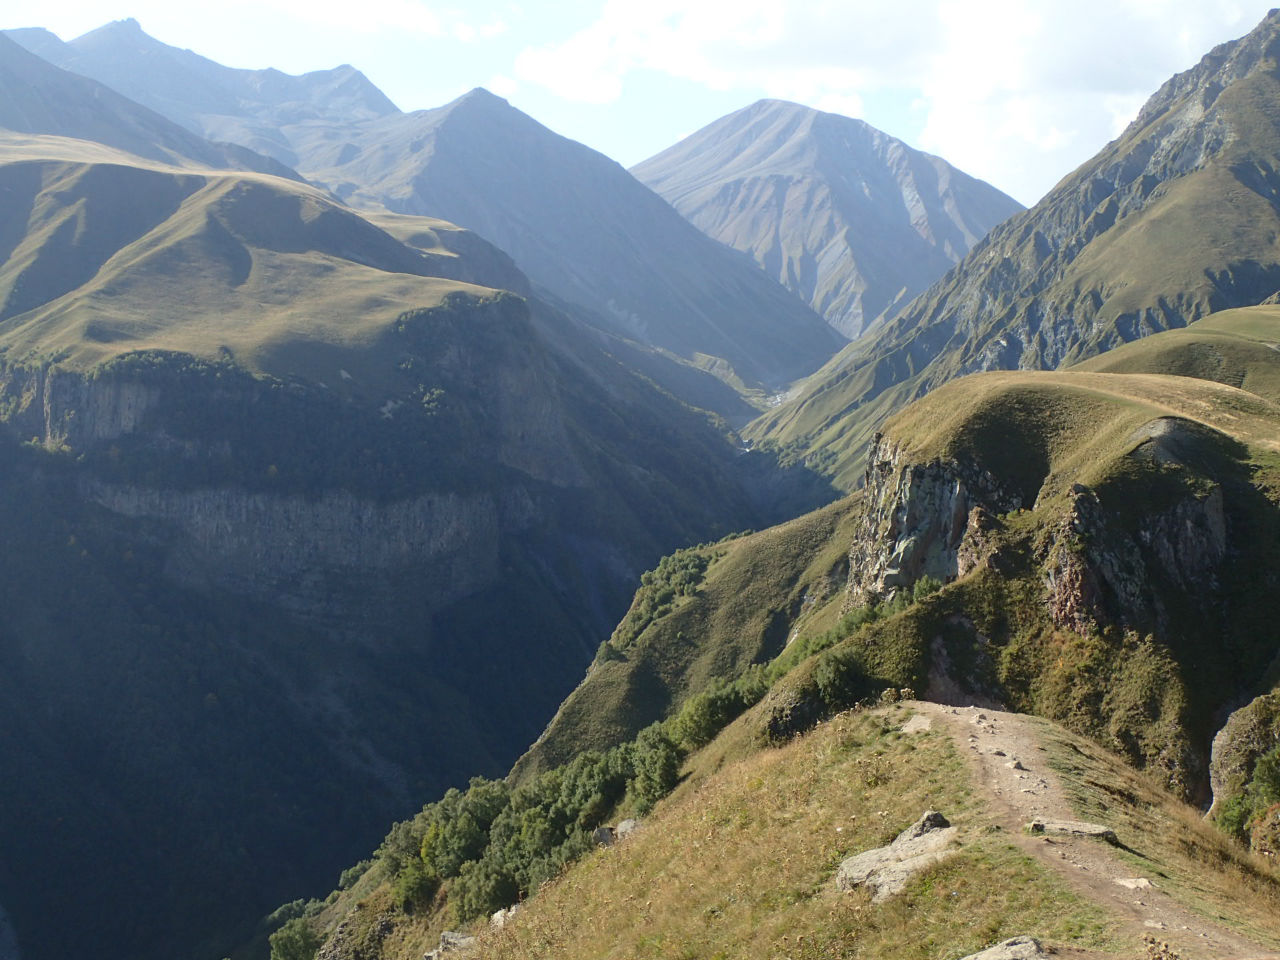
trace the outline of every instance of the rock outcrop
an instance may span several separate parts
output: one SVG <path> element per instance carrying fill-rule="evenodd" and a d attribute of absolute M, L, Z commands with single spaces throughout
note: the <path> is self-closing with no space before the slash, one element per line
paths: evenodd
<path fill-rule="evenodd" d="M 1273 692 L 1258 697 L 1232 713 L 1213 739 L 1209 771 L 1213 800 L 1210 816 L 1219 813 L 1227 800 L 1240 794 L 1252 776 L 1255 764 L 1260 756 L 1280 746 L 1280 692 Z"/>
<path fill-rule="evenodd" d="M 943 815 L 935 811 L 926 811 L 919 820 L 904 830 L 887 846 L 863 852 L 842 862 L 836 872 L 836 887 L 845 892 L 864 886 L 870 889 L 876 902 L 883 900 L 901 891 L 915 874 L 943 860 L 953 852 L 958 828 L 951 826 Z"/>
<path fill-rule="evenodd" d="M 1021 936 L 1004 941 L 978 953 L 967 956 L 962 960 L 1037 960 L 1051 955 L 1036 938 Z"/>
<path fill-rule="evenodd" d="M 850 550 L 848 591 L 851 603 L 886 597 L 926 576 L 948 583 L 977 566 L 985 556 L 984 531 L 990 514 L 1005 512 L 1023 506 L 1020 496 L 1007 492 L 996 477 L 979 467 L 951 461 L 914 462 L 901 443 L 878 435 L 871 449 L 865 479 L 865 509 Z"/>

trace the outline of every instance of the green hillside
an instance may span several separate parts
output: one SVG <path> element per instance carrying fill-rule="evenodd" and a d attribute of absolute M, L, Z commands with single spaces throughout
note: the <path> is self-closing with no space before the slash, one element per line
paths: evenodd
<path fill-rule="evenodd" d="M 275 948 L 294 935 L 325 942 L 326 958 L 406 957 L 433 946 L 442 929 L 470 928 L 482 956 L 719 956 L 958 957 L 1004 937 L 1030 933 L 1080 957 L 1131 955 L 1152 928 L 1181 956 L 1245 956 L 1276 947 L 1279 888 L 1273 867 L 1240 844 L 1270 850 L 1269 813 L 1280 800 L 1272 689 L 1280 661 L 1275 635 L 1280 504 L 1280 403 L 1241 387 L 1185 374 L 1201 371 L 1269 393 L 1271 309 L 1236 311 L 1132 346 L 1113 360 L 1120 372 L 989 372 L 947 384 L 888 420 L 876 441 L 860 494 L 779 527 L 678 552 L 644 576 L 632 606 L 550 726 L 505 782 L 475 782 L 394 828 L 357 883 L 322 902 L 295 905 Z M 927 807 L 962 822 L 960 853 L 885 904 L 831 890 L 835 867 L 847 853 L 885 842 Z M 1063 876 L 1056 847 L 1020 838 L 1018 818 L 1047 809 L 1114 826 L 1120 854 L 1064 848 L 1060 856 L 1104 879 L 1088 884 Z M 591 853 L 593 828 L 648 809 L 674 786 L 637 835 L 608 851 Z M 1210 788 L 1209 744 L 1229 710 L 1256 697 L 1214 757 L 1215 821 L 1207 823 L 1182 800 L 1207 801 Z M 935 704 L 1012 708 L 998 722 L 1018 736 L 984 742 L 986 715 Z M 899 727 L 911 710 L 925 710 L 942 738 L 911 739 Z M 1145 877 L 1159 891 L 1131 905 L 1110 878 Z M 484 916 L 521 898 L 529 903 L 506 927 L 485 930 Z M 889 714 L 867 708 L 917 694 L 933 703 Z M 965 751 L 988 757 L 976 774 Z M 1150 929 L 1134 921 L 1156 910 Z"/>

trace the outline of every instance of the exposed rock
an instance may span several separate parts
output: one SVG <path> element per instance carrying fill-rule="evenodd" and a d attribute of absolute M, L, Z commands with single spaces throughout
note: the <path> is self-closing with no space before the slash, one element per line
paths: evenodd
<path fill-rule="evenodd" d="M 1221 488 L 1215 485 L 1202 495 L 1190 494 L 1170 507 L 1144 515 L 1140 533 L 1135 538 L 1122 531 L 1089 487 L 1076 483 L 1069 490 L 1069 509 L 1057 526 L 1043 557 L 1046 602 L 1055 624 L 1086 636 L 1095 625 L 1113 623 L 1136 627 L 1164 623 L 1166 612 L 1151 587 L 1158 577 L 1173 586 L 1207 596 L 1218 589 L 1218 569 L 1227 552 L 1227 530 Z M 1134 436 L 1171 436 L 1167 422 L 1175 418 L 1161 418 Z M 1180 433 L 1181 440 L 1198 428 L 1188 427 Z"/>
<path fill-rule="evenodd" d="M 1242 790 L 1250 779 L 1257 759 L 1280 743 L 1280 691 L 1257 697 L 1247 705 L 1233 712 L 1214 738 L 1211 751 L 1210 780 L 1213 797 L 1212 815 L 1219 811 L 1219 805 Z"/>
<path fill-rule="evenodd" d="M 639 830 L 643 821 L 633 818 L 629 818 L 621 821 L 614 827 L 615 836 L 617 840 L 622 840 Z"/>
<path fill-rule="evenodd" d="M 1149 879 L 1145 878 L 1117 878 L 1112 881 L 1118 885 L 1127 889 L 1134 890 L 1146 890 L 1153 889 L 1153 885 Z"/>
<path fill-rule="evenodd" d="M 913 733 L 926 732 L 930 730 L 932 726 L 932 719 L 924 714 L 914 714 L 900 727 L 901 733 Z"/>
<path fill-rule="evenodd" d="M 943 860 L 953 851 L 957 830 L 937 811 L 926 811 L 918 821 L 903 831 L 887 846 L 863 852 L 842 862 L 836 874 L 837 889 L 847 892 L 864 885 L 873 890 L 873 901 L 880 901 L 901 891 L 916 873 Z"/>
<path fill-rule="evenodd" d="M 1033 960 L 1037 958 L 1050 956 L 1038 940 L 1027 936 L 1020 936 L 1005 941 L 980 952 L 968 956 L 963 960 Z"/>
<path fill-rule="evenodd" d="M 1113 844 L 1118 844 L 1118 838 L 1113 830 L 1103 825 L 1071 820 L 1051 820 L 1038 818 L 1027 824 L 1027 830 L 1034 834 L 1055 834 L 1080 837 L 1087 837 L 1101 839 Z"/>
<path fill-rule="evenodd" d="M 500 929 L 506 925 L 521 909 L 522 905 L 518 903 L 510 906 L 510 907 L 498 910 L 491 915 L 490 922 L 491 928 Z"/>
<path fill-rule="evenodd" d="M 912 463 L 901 445 L 879 435 L 871 448 L 866 476 L 866 507 L 850 551 L 849 597 L 852 603 L 865 602 L 866 598 L 889 596 L 926 575 L 945 583 L 972 569 L 979 561 L 991 512 L 1001 513 L 1023 506 L 1019 497 L 1005 491 L 995 477 L 978 467 L 951 461 Z"/>
<path fill-rule="evenodd" d="M 430 951 L 423 955 L 423 960 L 440 960 L 448 956 L 457 956 L 473 949 L 476 943 L 476 937 L 453 931 L 443 931 L 440 936 L 439 944 L 436 950 Z"/>

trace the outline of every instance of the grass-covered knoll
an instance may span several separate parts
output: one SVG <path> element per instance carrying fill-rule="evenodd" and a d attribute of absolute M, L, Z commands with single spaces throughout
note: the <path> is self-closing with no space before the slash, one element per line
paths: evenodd
<path fill-rule="evenodd" d="M 851 523 L 859 501 L 852 497 L 771 529 L 688 550 L 666 560 L 645 578 L 629 610 L 609 640 L 602 644 L 585 679 L 563 704 L 540 739 L 516 766 L 516 777 L 569 761 L 579 750 L 606 748 L 631 737 L 646 725 L 669 715 L 682 701 L 720 679 L 732 680 L 752 664 L 767 662 L 779 653 L 801 623 L 818 633 L 832 625 L 842 600 Z"/>
<path fill-rule="evenodd" d="M 1155 373 L 1190 377 L 1227 384 L 1250 392 L 1269 400 L 1280 402 L 1280 306 L 1260 306 L 1217 312 L 1180 329 L 1162 332 L 1116 348 L 1070 368 L 1079 371 L 1115 373 Z"/>
<path fill-rule="evenodd" d="M 1059 372 L 996 372 L 977 375 L 949 384 L 907 408 L 884 425 L 884 434 L 901 444 L 906 458 L 919 463 L 938 458 L 970 460 L 992 472 L 1001 481 L 1014 484 L 1028 506 L 1040 492 L 1039 483 L 1050 477 L 1090 484 L 1124 465 L 1124 458 L 1149 437 L 1134 431 L 1165 417 L 1203 426 L 1222 436 L 1263 450 L 1275 450 L 1280 442 L 1280 404 L 1231 386 L 1195 378 L 1143 373 L 1121 375 L 1063 371 Z"/>
<path fill-rule="evenodd" d="M 1116 947 L 1115 922 L 1019 850 L 994 819 L 988 801 L 945 731 L 910 736 L 897 732 L 907 709 L 845 713 L 779 748 L 760 749 L 706 777 L 693 779 L 660 804 L 641 831 L 618 847 L 594 853 L 540 893 L 505 928 L 482 935 L 482 955 L 507 960 L 545 958 L 793 957 L 798 958 L 957 958 L 1013 935 L 1033 934 L 1055 944 L 1100 949 Z M 832 880 L 841 859 L 887 842 L 926 809 L 939 809 L 962 831 L 958 854 L 917 876 L 901 895 L 874 905 L 865 893 L 840 894 Z M 747 728 L 759 718 L 752 713 L 737 723 Z"/>
<path fill-rule="evenodd" d="M 487 293 L 481 288 L 435 275 L 441 260 L 402 242 L 310 186 L 270 177 L 189 171 L 109 163 L 20 158 L 0 156 L 4 264 L 0 269 L 0 350 L 10 363 L 57 359 L 62 365 L 84 370 L 121 353 L 147 349 L 178 351 L 209 359 L 231 356 L 250 370 L 335 384 L 373 378 L 371 350 L 403 311 L 437 306 L 450 292 Z"/>
<path fill-rule="evenodd" d="M 1121 136 L 1063 180 L 1033 208 L 1000 224 L 942 279 L 867 336 L 849 345 L 801 386 L 789 400 L 753 423 L 750 434 L 825 472 L 846 490 L 858 481 L 867 441 L 887 416 L 941 384 L 973 372 L 996 369 L 1053 369 L 1221 310 L 1262 303 L 1280 287 L 1280 212 L 1274 202 L 1280 135 L 1280 82 L 1274 68 L 1280 17 L 1272 11 L 1249 36 L 1211 51 L 1197 66 L 1167 81 Z"/>

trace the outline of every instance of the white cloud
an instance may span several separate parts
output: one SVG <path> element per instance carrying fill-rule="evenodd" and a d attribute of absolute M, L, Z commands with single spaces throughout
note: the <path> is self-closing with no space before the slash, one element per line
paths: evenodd
<path fill-rule="evenodd" d="M 516 59 L 513 75 L 525 84 L 544 87 L 566 99 L 599 104 L 618 100 L 630 73 L 650 69 L 718 90 L 743 90 L 745 102 L 760 95 L 801 101 L 822 109 L 857 115 L 873 95 L 889 93 L 918 104 L 923 126 L 915 125 L 917 144 L 1029 202 L 1120 132 L 1145 99 L 1172 73 L 1190 66 L 1213 45 L 1243 34 L 1267 11 L 1266 2 L 1238 0 L 1056 0 L 901 0 L 895 4 L 852 0 L 607 0 L 594 20 L 559 43 L 525 49 Z"/>

